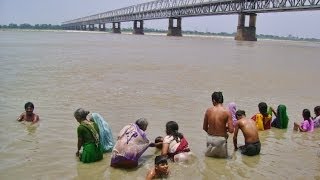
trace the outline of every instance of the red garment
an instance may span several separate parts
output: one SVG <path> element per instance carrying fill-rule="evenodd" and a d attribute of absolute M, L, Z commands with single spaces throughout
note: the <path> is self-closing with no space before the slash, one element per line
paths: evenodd
<path fill-rule="evenodd" d="M 190 152 L 190 151 L 187 140 L 183 137 L 180 141 L 180 143 L 175 152 L 173 153 L 168 153 L 168 157 L 173 160 L 174 156 L 177 154 L 184 152 Z"/>

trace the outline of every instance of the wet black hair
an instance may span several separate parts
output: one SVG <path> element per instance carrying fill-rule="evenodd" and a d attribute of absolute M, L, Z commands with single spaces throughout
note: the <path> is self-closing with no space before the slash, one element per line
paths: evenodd
<path fill-rule="evenodd" d="M 314 108 L 314 112 L 317 113 L 318 116 L 320 113 L 320 106 L 317 106 Z"/>
<path fill-rule="evenodd" d="M 155 165 L 160 165 L 158 164 L 166 163 L 167 165 L 168 162 L 166 156 L 162 155 L 159 155 L 155 157 Z"/>
<path fill-rule="evenodd" d="M 166 131 L 167 135 L 172 135 L 177 142 L 179 142 L 178 138 L 182 139 L 183 137 L 183 135 L 182 134 L 178 132 L 179 128 L 178 124 L 174 121 L 170 121 L 166 123 Z"/>
<path fill-rule="evenodd" d="M 245 111 L 243 110 L 237 110 L 236 112 L 236 116 L 238 120 L 238 117 L 242 116 L 246 116 Z"/>
<path fill-rule="evenodd" d="M 222 92 L 214 92 L 214 94 L 213 92 L 211 96 L 212 98 L 212 102 L 215 101 L 217 103 L 221 103 L 221 105 L 224 101 L 223 97 Z"/>
<path fill-rule="evenodd" d="M 30 108 L 34 109 L 34 104 L 31 102 L 27 102 L 27 104 L 26 102 L 24 106 L 25 110 L 29 107 L 32 107 Z"/>
<path fill-rule="evenodd" d="M 267 110 L 268 112 L 268 107 L 266 103 L 264 102 L 260 102 L 258 105 L 259 111 L 263 116 L 267 116 L 268 115 Z"/>
<path fill-rule="evenodd" d="M 163 142 L 163 137 L 161 136 L 159 136 L 155 138 L 155 143 Z"/>
<path fill-rule="evenodd" d="M 309 109 L 303 109 L 302 115 L 304 119 L 304 120 L 308 120 L 311 121 L 311 113 Z"/>

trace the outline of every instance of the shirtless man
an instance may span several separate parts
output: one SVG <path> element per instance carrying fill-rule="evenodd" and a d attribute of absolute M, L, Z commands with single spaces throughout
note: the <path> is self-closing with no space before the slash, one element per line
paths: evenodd
<path fill-rule="evenodd" d="M 207 132 L 207 150 L 205 154 L 206 156 L 213 157 L 225 158 L 228 156 L 227 151 L 227 143 L 228 133 L 226 132 L 233 133 L 234 130 L 232 118 L 230 111 L 227 108 L 223 107 L 223 97 L 222 92 L 214 92 L 212 95 L 212 99 L 213 107 L 208 108 L 206 111 L 203 123 L 203 130 Z"/>
<path fill-rule="evenodd" d="M 237 144 L 237 140 L 238 130 L 240 129 L 242 132 L 244 136 L 245 140 L 245 145 L 239 147 L 241 151 L 241 153 L 245 155 L 252 156 L 259 154 L 260 152 L 261 145 L 259 139 L 258 130 L 256 124 L 256 122 L 251 119 L 246 118 L 245 113 L 246 112 L 242 110 L 238 110 L 236 113 L 237 123 L 235 127 L 235 130 L 233 138 L 234 147 L 235 151 L 238 149 Z"/>
<path fill-rule="evenodd" d="M 32 122 L 32 124 L 33 124 L 39 121 L 39 116 L 37 114 L 33 113 L 34 107 L 33 103 L 31 102 L 27 102 L 25 105 L 25 112 L 24 112 L 19 116 L 17 120 L 20 121 L 25 121 Z"/>

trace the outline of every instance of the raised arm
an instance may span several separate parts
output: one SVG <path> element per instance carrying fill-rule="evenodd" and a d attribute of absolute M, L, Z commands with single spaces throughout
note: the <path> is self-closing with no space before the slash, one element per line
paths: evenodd
<path fill-rule="evenodd" d="M 22 113 L 17 119 L 17 121 L 22 121 L 24 118 L 24 114 L 26 113 Z"/>
<path fill-rule="evenodd" d="M 274 110 L 275 109 L 270 106 L 269 108 L 270 108 L 273 114 L 277 117 L 277 112 Z"/>

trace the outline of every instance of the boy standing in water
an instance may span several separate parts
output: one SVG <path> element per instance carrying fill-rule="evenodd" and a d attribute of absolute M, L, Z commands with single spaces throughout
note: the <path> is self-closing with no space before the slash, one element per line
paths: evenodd
<path fill-rule="evenodd" d="M 19 121 L 23 121 L 32 122 L 32 124 L 37 123 L 39 120 L 39 116 L 37 114 L 33 113 L 34 109 L 34 106 L 32 102 L 27 102 L 24 107 L 25 108 L 25 112 L 24 112 L 19 116 L 17 120 Z"/>
<path fill-rule="evenodd" d="M 239 109 L 236 113 L 237 123 L 235 127 L 234 135 L 233 137 L 234 149 L 236 150 L 238 149 L 237 142 L 237 138 L 239 129 L 241 130 L 244 136 L 245 140 L 245 145 L 239 147 L 241 151 L 241 153 L 245 155 L 252 156 L 259 154 L 260 152 L 261 145 L 259 139 L 258 130 L 256 126 L 256 123 L 251 119 L 247 119 L 245 116 L 245 111 Z"/>
<path fill-rule="evenodd" d="M 157 178 L 164 178 L 168 177 L 169 173 L 168 166 L 167 158 L 165 156 L 161 155 L 155 157 L 155 167 L 151 170 L 149 171 L 147 175 L 146 180 L 149 180 Z"/>

